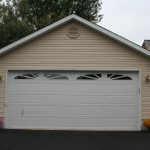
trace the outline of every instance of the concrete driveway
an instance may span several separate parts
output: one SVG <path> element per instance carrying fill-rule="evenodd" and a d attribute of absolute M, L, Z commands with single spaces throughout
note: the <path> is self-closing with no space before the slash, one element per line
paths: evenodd
<path fill-rule="evenodd" d="M 150 150 L 150 132 L 110 132 L 100 131 L 91 132 L 81 131 L 83 132 L 77 131 L 42 131 L 20 130 L 0 130 L 0 150 Z"/>

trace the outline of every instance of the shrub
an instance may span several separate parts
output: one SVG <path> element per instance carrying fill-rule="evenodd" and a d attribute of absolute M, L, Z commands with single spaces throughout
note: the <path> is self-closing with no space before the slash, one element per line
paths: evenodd
<path fill-rule="evenodd" d="M 150 128 L 150 118 L 146 119 L 145 119 L 143 123 L 145 127 Z"/>

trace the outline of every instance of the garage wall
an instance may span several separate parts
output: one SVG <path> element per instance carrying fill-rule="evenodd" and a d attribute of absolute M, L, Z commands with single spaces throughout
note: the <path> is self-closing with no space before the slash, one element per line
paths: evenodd
<path fill-rule="evenodd" d="M 75 22 L 71 22 L 66 25 L 39 38 L 11 52 L 0 57 L 0 73 L 2 76 L 2 81 L 0 81 L 0 116 L 4 116 L 5 87 L 6 83 L 6 69 L 14 70 L 16 69 L 27 70 L 33 69 L 36 70 L 96 70 L 137 70 L 135 69 L 141 70 L 141 80 L 142 88 L 141 92 L 142 98 L 142 118 L 150 117 L 150 85 L 144 81 L 146 75 L 150 73 L 150 63 L 149 58 L 146 57 L 102 35 Z M 67 30 L 72 24 L 78 26 L 80 30 L 80 36 L 76 39 L 71 39 L 66 35 Z"/>

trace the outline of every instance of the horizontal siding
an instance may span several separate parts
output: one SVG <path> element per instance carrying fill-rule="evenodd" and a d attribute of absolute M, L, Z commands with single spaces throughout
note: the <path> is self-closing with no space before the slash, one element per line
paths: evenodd
<path fill-rule="evenodd" d="M 141 87 L 142 87 L 141 91 L 142 103 L 141 102 L 142 110 L 142 119 L 150 117 L 150 84 L 147 84 L 144 80 L 146 75 L 150 73 L 150 63 L 149 58 L 146 57 L 125 46 L 122 45 L 103 35 L 99 34 L 94 31 L 83 26 L 75 22 L 72 22 L 37 39 L 11 52 L 0 57 L 0 74 L 3 76 L 2 81 L 0 81 L 0 116 L 4 116 L 4 112 L 5 92 L 4 94 L 6 83 L 6 69 L 30 70 L 34 69 L 35 70 L 80 70 L 134 70 L 141 70 Z M 78 26 L 80 30 L 80 36 L 76 39 L 70 39 L 66 33 L 68 28 L 71 24 Z"/>

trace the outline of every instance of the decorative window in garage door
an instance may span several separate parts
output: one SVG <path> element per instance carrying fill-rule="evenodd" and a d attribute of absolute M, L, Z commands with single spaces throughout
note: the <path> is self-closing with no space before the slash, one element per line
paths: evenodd
<path fill-rule="evenodd" d="M 86 75 L 80 76 L 75 79 L 79 80 L 100 80 L 101 78 L 101 74 L 88 74 Z"/>
<path fill-rule="evenodd" d="M 53 79 L 57 80 L 55 79 L 64 80 L 68 80 L 69 78 L 67 76 L 59 74 L 44 74 L 44 77 L 48 78 L 46 79 L 55 80 Z"/>
<path fill-rule="evenodd" d="M 16 79 L 34 79 L 38 77 L 38 74 L 32 73 L 28 73 L 26 74 L 22 74 L 15 77 L 13 78 Z"/>
<path fill-rule="evenodd" d="M 128 76 L 124 75 L 116 74 L 107 74 L 107 78 L 108 78 L 112 80 L 132 80 L 132 78 Z"/>

